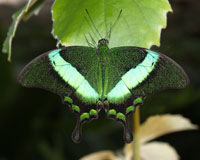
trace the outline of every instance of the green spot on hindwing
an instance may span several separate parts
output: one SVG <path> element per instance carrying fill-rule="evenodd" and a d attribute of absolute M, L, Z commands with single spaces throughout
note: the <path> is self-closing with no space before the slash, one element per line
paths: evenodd
<path fill-rule="evenodd" d="M 126 108 L 126 114 L 127 114 L 134 111 L 134 106 L 130 106 Z"/>
<path fill-rule="evenodd" d="M 72 109 L 77 112 L 80 113 L 80 109 L 79 106 L 72 104 Z"/>
<path fill-rule="evenodd" d="M 133 102 L 134 106 L 135 106 L 142 103 L 143 102 L 142 97 L 140 97 L 136 98 Z"/>
<path fill-rule="evenodd" d="M 73 103 L 73 101 L 70 97 L 66 96 L 64 99 L 64 102 L 67 102 L 71 104 Z"/>
<path fill-rule="evenodd" d="M 95 116 L 96 118 L 97 114 L 97 111 L 95 109 L 91 109 L 89 113 L 91 117 L 92 116 Z"/>
<path fill-rule="evenodd" d="M 118 114 L 117 112 L 116 118 L 122 120 L 122 121 L 126 121 L 125 115 L 123 113 L 119 112 Z"/>
<path fill-rule="evenodd" d="M 91 118 L 90 117 L 89 113 L 85 112 L 81 114 L 80 119 L 81 121 L 87 119 Z"/>
<path fill-rule="evenodd" d="M 116 110 L 114 109 L 110 109 L 112 110 L 109 110 L 108 114 L 111 115 L 116 115 Z"/>

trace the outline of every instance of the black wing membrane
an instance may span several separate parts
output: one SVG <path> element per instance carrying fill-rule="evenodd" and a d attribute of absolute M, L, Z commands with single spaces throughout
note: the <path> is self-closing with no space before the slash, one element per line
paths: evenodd
<path fill-rule="evenodd" d="M 60 54 L 63 58 L 64 60 L 68 62 L 78 70 L 85 78 L 93 88 L 97 91 L 98 91 L 98 85 L 99 71 L 98 69 L 99 65 L 99 61 L 98 56 L 96 53 L 96 48 L 92 48 L 88 47 L 78 46 L 75 47 L 71 46 L 73 47 L 68 47 L 61 51 Z"/>
<path fill-rule="evenodd" d="M 121 80 L 122 76 L 132 68 L 134 68 L 145 58 L 146 54 L 146 53 L 139 50 L 135 47 L 117 47 L 115 48 L 111 48 L 109 51 L 109 60 L 108 58 L 109 67 L 108 86 L 107 93 L 112 90 L 115 85 Z"/>
<path fill-rule="evenodd" d="M 50 51 L 39 56 L 34 59 L 23 68 L 18 77 L 18 80 L 22 86 L 30 88 L 40 88 L 45 89 L 52 92 L 57 94 L 61 96 L 64 95 L 69 95 L 73 92 L 73 88 L 72 88 L 68 85 L 67 85 L 65 81 L 59 77 L 59 76 L 54 70 L 52 66 L 48 57 L 48 54 L 52 51 Z"/>
<path fill-rule="evenodd" d="M 132 93 L 136 96 L 144 96 L 152 94 L 155 92 L 157 92 L 168 89 L 178 89 L 185 88 L 189 83 L 189 79 L 187 75 L 180 65 L 178 64 L 173 60 L 165 55 L 161 53 L 157 53 L 159 54 L 159 58 L 156 64 L 154 69 L 144 81 L 140 83 L 137 87 L 132 90 Z M 144 51 L 145 51 L 145 49 L 141 49 Z"/>
<path fill-rule="evenodd" d="M 55 70 L 55 66 L 51 62 L 56 63 L 56 59 L 51 61 L 48 55 L 56 51 L 54 50 L 49 52 L 45 53 L 31 61 L 21 72 L 18 77 L 18 81 L 25 87 L 33 87 L 45 89 L 61 96 L 63 103 L 68 105 L 72 111 L 77 115 L 77 124 L 73 133 L 72 136 L 73 141 L 77 143 L 80 142 L 81 136 L 81 129 L 83 124 L 88 121 L 98 118 L 98 110 L 95 102 L 91 103 L 86 103 L 81 100 L 75 93 L 77 88 L 76 88 L 71 85 Z M 97 70 L 98 66 L 97 60 L 96 49 L 88 47 L 74 46 L 76 47 L 69 47 L 61 49 L 54 55 L 59 54 L 59 57 L 62 57 L 66 62 L 71 64 L 74 68 L 78 72 L 83 76 L 96 91 L 97 87 L 97 82 L 98 74 Z M 63 74 L 69 74 L 67 72 Z"/>

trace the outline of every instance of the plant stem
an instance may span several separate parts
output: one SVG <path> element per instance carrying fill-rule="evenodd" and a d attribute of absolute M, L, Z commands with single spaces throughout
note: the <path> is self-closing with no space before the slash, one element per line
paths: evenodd
<path fill-rule="evenodd" d="M 133 129 L 134 137 L 133 144 L 134 156 L 134 160 L 140 160 L 140 143 L 139 138 L 141 137 L 139 137 L 140 121 L 140 106 L 138 106 L 137 105 L 136 110 L 133 117 Z"/>

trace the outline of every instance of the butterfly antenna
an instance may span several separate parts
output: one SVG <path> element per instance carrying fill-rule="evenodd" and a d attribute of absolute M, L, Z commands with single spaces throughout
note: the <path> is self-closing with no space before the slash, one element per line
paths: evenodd
<path fill-rule="evenodd" d="M 93 43 L 93 44 L 97 46 L 97 43 L 96 42 L 90 33 L 89 31 L 89 35 Z"/>
<path fill-rule="evenodd" d="M 96 27 L 92 19 L 89 14 L 88 10 L 86 8 L 85 10 L 94 28 L 99 35 L 102 40 L 102 37 L 100 33 Z"/>
<path fill-rule="evenodd" d="M 91 44 L 84 33 L 84 36 L 86 40 L 86 41 L 90 47 L 96 48 L 95 47 L 92 43 Z"/>
<path fill-rule="evenodd" d="M 111 25 L 110 29 L 106 35 L 106 39 L 110 40 L 112 28 L 115 26 L 119 19 L 121 15 L 122 11 L 122 9 L 121 9 L 118 16 L 113 25 Z"/>
<path fill-rule="evenodd" d="M 111 33 L 112 24 L 110 24 L 110 29 L 106 36 L 106 38 L 109 42 L 110 41 Z"/>

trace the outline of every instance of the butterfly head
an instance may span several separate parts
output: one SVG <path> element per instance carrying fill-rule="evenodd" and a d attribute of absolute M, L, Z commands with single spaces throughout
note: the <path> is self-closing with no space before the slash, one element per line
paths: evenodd
<path fill-rule="evenodd" d="M 100 39 L 98 42 L 98 46 L 97 53 L 99 56 L 101 63 L 101 64 L 105 64 L 106 62 L 108 52 L 109 48 L 108 47 L 109 41 L 106 39 Z"/>
<path fill-rule="evenodd" d="M 98 42 L 98 47 L 103 46 L 108 46 L 109 42 L 107 39 L 100 39 Z"/>
<path fill-rule="evenodd" d="M 108 108 L 109 103 L 108 102 L 107 98 L 103 100 L 101 99 L 99 99 L 97 103 L 97 110 L 100 111 L 102 109 L 107 110 Z"/>

